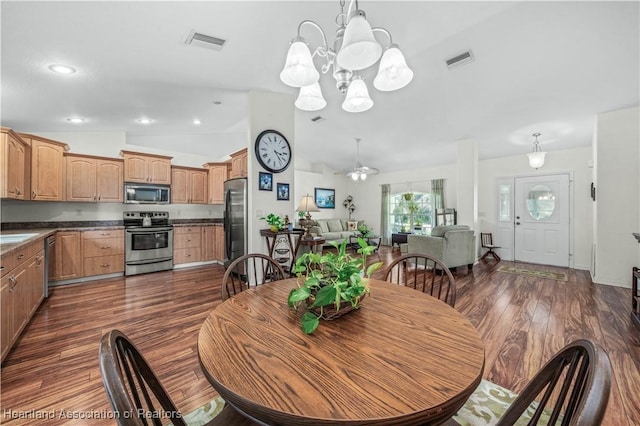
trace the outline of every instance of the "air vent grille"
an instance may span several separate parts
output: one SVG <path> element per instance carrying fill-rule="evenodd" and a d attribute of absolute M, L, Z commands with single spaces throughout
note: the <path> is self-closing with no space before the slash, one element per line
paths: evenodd
<path fill-rule="evenodd" d="M 472 51 L 467 51 L 445 61 L 449 69 L 453 69 L 472 62 L 474 61 L 474 57 Z"/>
<path fill-rule="evenodd" d="M 311 118 L 312 123 L 313 122 L 317 122 L 324 121 L 325 119 L 325 118 L 321 116 L 318 116 Z"/>
<path fill-rule="evenodd" d="M 194 30 L 192 30 L 185 42 L 187 44 L 206 48 L 220 51 L 225 44 L 226 40 L 220 38 L 199 33 Z"/>

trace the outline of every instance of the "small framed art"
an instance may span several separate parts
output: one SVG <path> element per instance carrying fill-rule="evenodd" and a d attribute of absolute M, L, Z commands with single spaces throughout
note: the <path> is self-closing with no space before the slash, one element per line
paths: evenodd
<path fill-rule="evenodd" d="M 273 189 L 273 175 L 270 173 L 263 172 L 259 172 L 259 190 L 270 191 L 274 190 Z"/>
<path fill-rule="evenodd" d="M 315 203 L 318 208 L 335 209 L 335 190 L 333 189 L 319 188 L 315 188 L 315 194 L 314 192 L 315 198 Z"/>
<path fill-rule="evenodd" d="M 287 183 L 277 183 L 277 200 L 289 200 L 289 184 Z"/>

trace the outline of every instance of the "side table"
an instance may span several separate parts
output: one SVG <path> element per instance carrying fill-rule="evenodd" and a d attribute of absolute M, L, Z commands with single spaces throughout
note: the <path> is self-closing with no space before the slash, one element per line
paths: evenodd
<path fill-rule="evenodd" d="M 410 233 L 400 232 L 398 233 L 393 233 L 392 236 L 392 248 L 396 243 L 400 248 L 400 244 L 405 243 L 407 243 L 407 235 L 411 234 Z"/>
<path fill-rule="evenodd" d="M 326 241 L 324 238 L 319 237 L 307 238 L 303 238 L 301 237 L 298 244 L 300 248 L 300 246 L 306 246 L 310 247 L 310 250 L 315 252 L 319 251 L 321 254 L 322 250 L 322 247 Z"/>
<path fill-rule="evenodd" d="M 375 246 L 374 252 L 378 250 L 381 242 L 381 236 L 377 235 L 372 235 L 368 237 L 362 237 L 357 235 L 353 235 L 349 237 L 349 244 L 355 253 L 359 247 L 358 242 L 358 238 L 365 240 L 369 246 Z"/>
<path fill-rule="evenodd" d="M 296 260 L 296 256 L 303 233 L 304 235 L 304 230 L 296 228 L 292 230 L 282 230 L 274 232 L 269 229 L 264 229 L 260 230 L 260 235 L 264 237 L 266 241 L 268 250 L 268 255 L 281 263 L 287 273 L 291 274 Z M 285 249 L 281 249 L 285 252 L 281 254 L 281 258 L 286 259 L 285 254 L 289 254 L 290 261 L 286 260 L 284 263 L 274 257 L 274 248 L 275 250 L 279 238 L 282 238 L 286 244 Z"/>

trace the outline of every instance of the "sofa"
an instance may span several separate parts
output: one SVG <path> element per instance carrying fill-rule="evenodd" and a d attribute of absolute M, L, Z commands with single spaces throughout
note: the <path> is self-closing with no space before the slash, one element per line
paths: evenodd
<path fill-rule="evenodd" d="M 319 219 L 315 220 L 314 219 L 315 225 L 310 228 L 310 232 L 314 235 L 325 239 L 325 242 L 323 246 L 331 246 L 331 242 L 336 242 L 340 243 L 351 236 L 355 235 L 357 227 L 363 224 L 365 222 L 345 219 Z M 350 229 L 349 223 L 353 229 Z"/>
<path fill-rule="evenodd" d="M 407 243 L 401 245 L 401 251 L 403 254 L 410 253 L 418 253 L 427 254 L 442 260 L 449 269 L 467 265 L 471 269 L 476 259 L 475 236 L 474 231 L 469 226 L 463 225 L 444 225 L 434 227 L 431 232 L 431 236 L 417 235 L 411 234 L 407 236 Z"/>

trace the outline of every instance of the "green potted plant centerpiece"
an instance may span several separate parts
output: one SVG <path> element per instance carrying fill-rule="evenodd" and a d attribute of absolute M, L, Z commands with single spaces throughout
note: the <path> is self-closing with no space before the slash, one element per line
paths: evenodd
<path fill-rule="evenodd" d="M 291 308 L 297 309 L 303 306 L 306 311 L 303 315 L 301 327 L 305 334 L 311 334 L 316 330 L 321 319 L 329 320 L 334 319 L 354 309 L 358 309 L 362 300 L 370 291 L 367 282 L 369 277 L 382 266 L 383 262 L 378 262 L 366 267 L 366 260 L 376 247 L 368 245 L 366 241 L 359 238 L 358 243 L 360 256 L 355 257 L 347 253 L 347 239 L 339 244 L 335 242 L 330 243 L 336 248 L 336 252 L 328 251 L 324 254 L 311 252 L 306 253 L 299 257 L 293 270 L 298 278 L 298 287 L 291 290 L 288 297 L 288 303 Z"/>
<path fill-rule="evenodd" d="M 262 217 L 259 219 L 264 220 L 265 220 L 269 226 L 271 231 L 273 232 L 277 232 L 285 227 L 285 220 L 279 216 L 272 213 L 271 213 L 266 216 L 267 217 Z"/>

